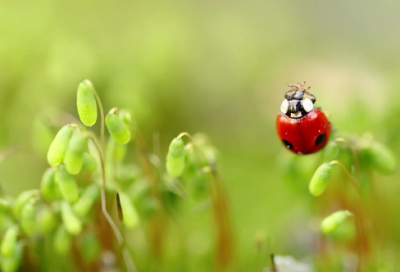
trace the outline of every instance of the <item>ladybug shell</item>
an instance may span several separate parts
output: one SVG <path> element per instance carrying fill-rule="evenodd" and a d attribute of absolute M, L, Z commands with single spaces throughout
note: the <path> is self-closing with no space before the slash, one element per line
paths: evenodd
<path fill-rule="evenodd" d="M 330 122 L 322 111 L 318 107 L 307 114 L 300 118 L 291 118 L 286 115 L 280 113 L 277 117 L 277 131 L 279 136 L 286 148 L 293 152 L 301 155 L 304 154 L 310 154 L 316 152 L 325 146 L 330 136 L 331 131 Z"/>

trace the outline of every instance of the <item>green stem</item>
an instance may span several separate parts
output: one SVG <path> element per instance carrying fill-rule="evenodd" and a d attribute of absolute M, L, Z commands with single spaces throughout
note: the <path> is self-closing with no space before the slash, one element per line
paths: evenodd
<path fill-rule="evenodd" d="M 360 167 L 359 166 L 359 162 L 357 154 L 353 146 L 349 141 L 344 138 L 337 138 L 333 140 L 337 142 L 341 142 L 345 144 L 349 149 L 352 154 L 354 162 L 355 167 L 355 171 L 357 174 L 358 176 Z"/>
<path fill-rule="evenodd" d="M 105 123 L 104 110 L 100 97 L 95 89 L 93 87 L 93 93 L 94 91 L 95 98 L 97 102 L 100 113 L 101 121 L 101 140 L 102 148 L 104 151 L 105 145 Z"/>

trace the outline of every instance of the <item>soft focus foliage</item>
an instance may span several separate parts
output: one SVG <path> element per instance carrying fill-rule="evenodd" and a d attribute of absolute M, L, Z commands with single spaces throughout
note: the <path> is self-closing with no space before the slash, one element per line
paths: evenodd
<path fill-rule="evenodd" d="M 230 202 L 236 247 L 235 269 L 258 271 L 269 265 L 268 257 L 257 253 L 253 238 L 256 231 L 263 230 L 268 234 L 268 252 L 293 256 L 300 260 L 313 258 L 315 252 L 313 236 L 320 231 L 313 218 L 321 219 L 329 213 L 317 209 L 326 204 L 308 194 L 308 182 L 319 165 L 321 154 L 300 157 L 290 154 L 281 146 L 275 131 L 275 120 L 287 84 L 307 79 L 318 105 L 328 114 L 334 128 L 339 132 L 374 138 L 392 150 L 385 157 L 395 156 L 399 162 L 400 146 L 399 134 L 400 128 L 400 60 L 398 56 L 400 25 L 398 20 L 399 1 L 333 1 L 327 2 L 303 1 L 147 1 L 57 1 L 43 0 L 22 3 L 18 1 L 3 1 L 0 10 L 0 150 L 12 145 L 19 145 L 19 152 L 0 163 L 0 183 L 3 190 L 15 196 L 25 189 L 39 188 L 43 173 L 48 167 L 46 157 L 48 147 L 60 127 L 56 120 L 63 120 L 64 125 L 79 117 L 76 111 L 76 87 L 85 78 L 91 78 L 107 110 L 115 105 L 130 109 L 151 150 L 165 158 L 171 140 L 181 131 L 206 132 L 218 149 L 220 173 L 225 183 Z M 211 271 L 214 267 L 212 214 L 204 211 L 210 203 L 195 208 L 182 208 L 180 216 L 167 227 L 170 231 L 161 264 L 148 257 L 148 250 L 142 229 L 130 234 L 127 239 L 137 240 L 135 260 L 146 271 Z M 397 215 L 399 208 L 400 174 L 397 170 L 391 177 L 363 171 L 360 180 L 373 180 L 371 187 L 365 187 L 365 195 L 372 191 L 380 201 L 366 204 L 372 210 L 369 222 L 385 227 L 385 238 L 389 245 L 375 255 L 378 265 L 390 272 L 400 252 L 400 220 Z M 70 234 L 61 226 L 57 231 L 56 247 L 60 253 L 66 253 L 71 245 Z M 76 187 L 64 168 L 55 175 L 67 186 Z M 48 194 L 60 194 L 73 203 L 78 193 L 55 192 L 49 187 Z M 151 211 L 158 204 L 144 203 L 141 208 Z M 21 258 L 22 246 L 18 243 L 15 257 Z M 348 155 L 341 151 L 340 156 L 350 165 Z M 337 181 L 342 174 L 338 171 L 331 174 Z M 34 192 L 22 200 L 25 204 L 34 196 Z M 51 130 L 43 126 L 41 121 L 51 124 Z M 382 169 L 381 161 L 374 161 L 378 168 Z M 393 173 L 394 166 L 382 171 Z M 13 266 L 12 260 L 1 264 Z M 98 121 L 92 129 L 99 131 Z M 14 212 L 21 214 L 22 205 Z M 36 138 L 38 133 L 49 137 Z M 337 260 L 342 256 L 338 249 Z"/>

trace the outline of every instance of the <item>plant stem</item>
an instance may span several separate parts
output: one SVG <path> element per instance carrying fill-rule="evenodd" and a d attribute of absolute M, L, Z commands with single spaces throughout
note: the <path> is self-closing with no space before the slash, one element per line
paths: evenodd
<path fill-rule="evenodd" d="M 332 161 L 328 164 L 332 165 L 336 164 L 340 165 L 340 166 L 345 173 L 349 179 L 350 182 L 357 192 L 358 194 L 359 192 L 359 188 L 356 181 L 355 180 L 351 175 L 346 168 L 340 161 L 336 160 Z"/>
<path fill-rule="evenodd" d="M 353 146 L 349 141 L 344 138 L 337 138 L 333 140 L 337 142 L 341 142 L 345 144 L 349 149 L 352 154 L 354 162 L 355 167 L 355 171 L 357 174 L 358 176 L 360 167 L 359 166 L 359 162 L 357 154 Z"/>
<path fill-rule="evenodd" d="M 102 148 L 104 151 L 105 145 L 105 123 L 104 110 L 99 94 L 98 96 L 98 92 L 93 88 L 93 93 L 94 91 L 95 98 L 97 102 L 100 113 L 101 123 L 101 132 L 100 130 L 101 136 L 101 140 Z"/>
<path fill-rule="evenodd" d="M 93 133 L 89 131 L 88 133 L 94 144 L 98 152 L 101 164 L 101 170 L 102 174 L 101 183 L 101 201 L 102 211 L 107 220 L 111 227 L 117 239 L 118 243 L 122 248 L 124 260 L 128 271 L 136 271 L 135 266 L 130 265 L 130 263 L 134 263 L 128 251 L 128 254 L 126 254 L 127 249 L 126 248 L 125 242 L 123 237 L 117 226 L 111 216 L 108 212 L 106 208 L 106 204 L 105 181 L 105 172 L 104 157 L 97 139 Z"/>

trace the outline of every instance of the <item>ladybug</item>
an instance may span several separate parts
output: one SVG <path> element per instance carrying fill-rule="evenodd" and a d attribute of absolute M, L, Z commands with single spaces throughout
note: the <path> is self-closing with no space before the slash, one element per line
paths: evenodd
<path fill-rule="evenodd" d="M 291 88 L 285 93 L 285 98 L 282 103 L 280 109 L 282 114 L 278 115 L 276 124 L 278 136 L 286 148 L 295 153 L 301 155 L 314 153 L 324 147 L 330 137 L 331 129 L 330 123 L 326 115 L 322 112 L 320 108 L 314 108 L 314 104 L 316 101 L 316 97 L 308 91 L 310 87 L 304 88 L 305 82 L 303 84 L 299 83 L 296 85 L 287 85 Z"/>

